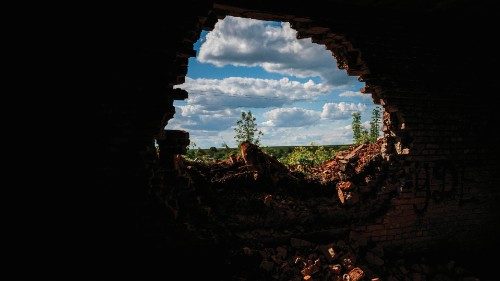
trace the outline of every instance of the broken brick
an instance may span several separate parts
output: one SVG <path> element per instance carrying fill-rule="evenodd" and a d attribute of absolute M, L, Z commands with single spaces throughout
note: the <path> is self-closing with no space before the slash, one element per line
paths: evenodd
<path fill-rule="evenodd" d="M 361 280 L 364 276 L 364 272 L 358 267 L 356 267 L 351 270 L 350 270 L 348 274 L 349 278 L 350 281 L 357 281 Z"/>
<path fill-rule="evenodd" d="M 330 262 L 334 261 L 338 256 L 338 253 L 334 248 L 333 244 L 329 244 L 327 245 L 323 245 L 319 247 L 324 257 Z"/>
<path fill-rule="evenodd" d="M 340 264 L 336 264 L 334 265 L 330 265 L 329 268 L 332 273 L 337 274 L 337 275 L 341 273 L 342 268 Z"/>
<path fill-rule="evenodd" d="M 354 185 L 351 181 L 342 181 L 337 184 L 337 187 L 343 191 L 348 191 L 352 189 L 353 189 Z"/>

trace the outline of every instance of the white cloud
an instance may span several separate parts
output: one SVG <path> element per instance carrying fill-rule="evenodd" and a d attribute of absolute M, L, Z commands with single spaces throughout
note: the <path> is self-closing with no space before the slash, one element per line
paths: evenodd
<path fill-rule="evenodd" d="M 291 127 L 261 127 L 264 134 L 262 141 L 265 145 L 271 146 L 294 145 L 308 145 L 313 142 L 318 145 L 339 144 L 347 144 L 352 142 L 352 131 L 349 127 L 347 129 L 336 121 L 319 120 L 319 122 L 313 126 L 309 126 L 301 128 Z"/>
<path fill-rule="evenodd" d="M 240 110 L 233 109 L 229 108 L 224 108 L 217 110 L 207 110 L 204 106 L 197 104 L 189 104 L 185 105 L 176 107 L 180 109 L 180 115 L 186 117 L 190 117 L 200 115 L 208 115 L 229 116 L 234 116 L 239 114 Z"/>
<path fill-rule="evenodd" d="M 316 123 L 320 118 L 320 113 L 316 111 L 293 107 L 294 108 L 281 108 L 273 109 L 265 113 L 264 117 L 268 120 L 262 123 L 266 126 L 277 127 L 300 127 L 310 125 Z"/>
<path fill-rule="evenodd" d="M 320 119 L 329 120 L 338 120 L 351 118 L 352 113 L 365 111 L 368 107 L 364 104 L 358 103 L 359 104 L 341 102 L 339 103 L 324 103 L 322 111 L 309 110 L 307 109 L 294 107 L 290 108 L 279 108 L 273 109 L 263 114 L 266 119 L 261 125 L 273 127 L 301 127 L 311 125 L 317 125 L 317 123 Z"/>
<path fill-rule="evenodd" d="M 203 107 L 205 106 L 197 105 L 187 105 L 176 106 L 176 116 L 169 122 L 168 127 L 174 129 L 183 129 L 207 131 L 216 131 L 227 130 L 233 126 L 241 113 L 241 111 L 229 108 L 216 110 L 208 110 Z"/>
<path fill-rule="evenodd" d="M 364 98 L 368 99 L 372 97 L 371 96 L 370 94 L 364 94 L 360 92 L 350 91 L 345 91 L 339 94 L 340 97 L 357 97 Z"/>
<path fill-rule="evenodd" d="M 259 66 L 267 71 L 304 78 L 309 77 L 320 77 L 330 85 L 339 86 L 355 83 L 357 78 L 347 76 L 346 72 L 338 68 L 332 53 L 323 46 L 313 43 L 310 38 L 300 40 L 296 39 L 296 31 L 291 28 L 289 23 L 283 23 L 279 26 L 273 26 L 263 21 L 228 16 L 216 24 L 214 30 L 207 34 L 206 40 L 201 46 L 198 57 L 199 62 L 210 63 L 217 66 L 231 65 L 238 66 Z"/>
<path fill-rule="evenodd" d="M 368 107 L 364 104 L 360 103 L 357 104 L 353 103 L 339 102 L 341 103 L 326 103 L 323 105 L 323 109 L 321 113 L 321 118 L 326 119 L 343 119 L 350 118 L 353 112 L 360 112 L 364 111 Z"/>
<path fill-rule="evenodd" d="M 205 78 L 192 79 L 187 77 L 185 83 L 177 87 L 187 90 L 189 94 L 188 104 L 194 106 L 203 107 L 203 109 L 212 111 L 227 108 L 238 108 L 243 107 L 254 108 L 279 107 L 296 101 L 307 100 L 311 100 L 330 91 L 330 86 L 322 83 L 315 83 L 311 80 L 305 83 L 290 80 L 286 77 L 279 80 L 253 78 L 231 77 L 220 79 L 203 79 Z"/>
<path fill-rule="evenodd" d="M 371 95 L 364 95 L 354 90 L 360 87 L 356 78 L 347 76 L 346 72 L 337 68 L 335 60 L 329 51 L 322 46 L 312 43 L 310 39 L 297 40 L 295 32 L 287 22 L 280 25 L 247 19 L 228 17 L 218 22 L 214 30 L 208 34 L 200 49 L 198 61 L 218 66 L 230 65 L 248 67 L 252 66 L 261 67 L 266 71 L 305 79 L 294 81 L 288 78 L 276 79 L 229 77 L 219 79 L 195 78 L 186 77 L 186 82 L 178 87 L 189 91 L 189 98 L 185 101 L 176 101 L 177 114 L 168 124 L 169 129 L 189 129 L 191 139 L 202 147 L 219 146 L 223 141 L 234 147 L 234 127 L 242 111 L 252 110 L 259 123 L 257 127 L 265 133 L 261 140 L 264 145 L 307 145 L 313 142 L 320 144 L 344 144 L 352 142 L 352 130 L 350 126 L 352 112 L 360 111 L 366 120 L 368 106 L 362 103 Z M 215 67 L 205 64 L 198 64 L 209 69 Z M 309 109 L 299 108 L 306 103 Z M 313 77 L 320 77 L 320 84 L 316 78 L 306 80 Z M 223 77 L 231 75 L 228 71 Z M 365 128 L 369 122 L 363 122 Z"/>

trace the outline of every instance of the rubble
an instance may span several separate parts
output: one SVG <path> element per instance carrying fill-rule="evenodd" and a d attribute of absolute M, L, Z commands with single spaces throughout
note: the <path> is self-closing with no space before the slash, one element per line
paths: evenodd
<path fill-rule="evenodd" d="M 290 241 L 291 246 L 294 248 L 309 248 L 313 246 L 313 244 L 307 241 L 299 239 L 293 238 L 291 238 Z"/>
<path fill-rule="evenodd" d="M 358 281 L 362 279 L 365 275 L 362 269 L 361 269 L 357 267 L 349 271 L 348 275 L 349 277 L 348 281 Z"/>
<path fill-rule="evenodd" d="M 320 246 L 320 249 L 327 261 L 332 262 L 336 260 L 338 256 L 338 251 L 335 250 L 333 244 L 330 244 L 326 245 Z"/>
<path fill-rule="evenodd" d="M 388 205 L 399 183 L 399 179 L 388 172 L 391 167 L 381 156 L 382 139 L 374 143 L 355 146 L 340 152 L 332 159 L 303 173 L 294 172 L 250 143 L 242 145 L 241 156 L 233 156 L 226 160 L 210 163 L 176 158 L 178 173 L 188 181 L 188 188 L 184 190 L 172 189 L 168 194 L 176 199 L 176 204 L 171 204 L 179 214 L 176 219 L 185 230 L 181 237 L 194 237 L 204 243 L 218 243 L 214 248 L 227 250 L 227 259 L 233 264 L 242 264 L 230 279 L 243 280 L 427 280 L 442 273 L 453 280 L 470 277 L 470 272 L 457 270 L 458 266 L 448 263 L 440 268 L 436 265 L 423 262 L 416 263 L 407 261 L 397 262 L 387 257 L 383 247 L 362 237 L 358 232 L 350 230 L 350 224 L 354 217 L 358 221 L 369 220 L 374 213 Z M 220 245 L 231 245 L 224 248 Z"/>

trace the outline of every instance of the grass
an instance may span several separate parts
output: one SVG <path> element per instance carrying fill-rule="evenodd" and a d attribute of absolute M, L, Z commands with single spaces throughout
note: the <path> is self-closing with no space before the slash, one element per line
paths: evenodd
<path fill-rule="evenodd" d="M 336 152 L 346 149 L 351 145 L 348 144 L 344 145 L 323 145 L 319 146 L 315 145 L 303 146 L 267 146 L 261 147 L 263 151 L 279 160 L 281 162 L 287 165 L 315 165 L 332 158 Z M 239 152 L 238 148 L 218 148 L 212 147 L 208 149 L 197 148 L 188 150 L 186 157 L 190 159 L 196 159 L 204 161 L 213 161 L 227 159 L 232 154 L 237 155 Z"/>

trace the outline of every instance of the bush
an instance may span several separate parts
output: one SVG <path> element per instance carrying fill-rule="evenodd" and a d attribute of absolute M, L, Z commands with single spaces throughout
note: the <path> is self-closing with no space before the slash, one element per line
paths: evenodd
<path fill-rule="evenodd" d="M 308 147 L 302 146 L 294 148 L 291 153 L 279 159 L 279 161 L 286 165 L 291 166 L 300 166 L 304 168 L 310 167 L 314 166 L 319 165 L 330 159 L 334 157 L 336 151 L 332 148 L 327 148 L 323 146 L 313 146 Z"/>

